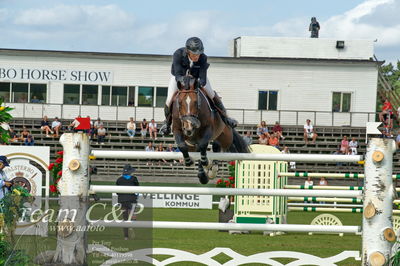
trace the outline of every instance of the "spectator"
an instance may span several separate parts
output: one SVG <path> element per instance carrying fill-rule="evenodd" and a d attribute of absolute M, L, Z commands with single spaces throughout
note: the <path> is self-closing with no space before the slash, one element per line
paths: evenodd
<path fill-rule="evenodd" d="M 9 129 L 10 141 L 12 142 L 14 142 L 12 143 L 18 142 L 18 134 L 11 128 Z"/>
<path fill-rule="evenodd" d="M 70 128 L 68 129 L 74 131 L 72 132 L 76 132 L 79 130 L 75 129 L 80 125 L 80 121 L 79 123 L 78 118 L 81 118 L 80 114 L 78 117 L 74 119 L 68 127 Z"/>
<path fill-rule="evenodd" d="M 328 186 L 328 183 L 325 177 L 321 177 L 319 183 L 320 186 Z"/>
<path fill-rule="evenodd" d="M 397 110 L 397 118 L 400 123 L 400 105 Z"/>
<path fill-rule="evenodd" d="M 164 151 L 163 144 L 161 143 L 159 143 L 156 149 L 157 152 L 162 152 Z M 164 159 L 160 159 L 162 160 L 159 160 L 158 164 L 159 162 L 159 166 L 161 162 L 162 162 L 166 164 L 168 162 Z"/>
<path fill-rule="evenodd" d="M 270 136 L 268 130 L 268 128 L 265 121 L 262 121 L 260 125 L 258 125 L 257 130 L 257 134 L 259 137 L 264 134 L 268 139 Z"/>
<path fill-rule="evenodd" d="M 286 146 L 285 145 L 281 153 L 284 154 L 290 154 L 289 148 Z M 296 169 L 296 162 L 289 162 L 290 168 L 291 169 Z"/>
<path fill-rule="evenodd" d="M 243 139 L 247 146 L 251 145 L 253 141 L 251 134 L 251 132 L 249 131 L 247 131 L 245 137 L 244 135 Z"/>
<path fill-rule="evenodd" d="M 340 149 L 343 154 L 349 154 L 349 140 L 348 142 L 347 136 L 344 136 L 342 140 L 340 145 Z"/>
<path fill-rule="evenodd" d="M 168 152 L 178 152 L 179 150 L 180 149 L 175 149 L 172 144 L 168 144 L 168 146 L 166 150 Z M 180 159 L 179 162 L 182 163 L 183 163 L 183 159 Z M 175 160 L 172 161 L 174 162 L 172 163 L 177 164 L 177 161 Z"/>
<path fill-rule="evenodd" d="M 259 144 L 268 145 L 268 139 L 265 134 L 261 134 L 258 140 L 258 142 Z"/>
<path fill-rule="evenodd" d="M 11 187 L 12 186 L 12 182 L 8 181 L 8 179 L 4 170 L 4 168 L 9 166 L 9 164 L 8 160 L 6 156 L 0 156 L 0 200 L 2 199 Z"/>
<path fill-rule="evenodd" d="M 54 134 L 55 133 L 51 130 L 50 125 L 50 123 L 47 116 L 44 116 L 42 121 L 41 122 L 41 131 L 45 131 L 46 133 L 46 137 L 50 137 L 50 134 Z"/>
<path fill-rule="evenodd" d="M 342 150 L 341 152 L 340 145 L 335 152 L 334 151 L 333 155 L 343 155 Z M 336 165 L 339 166 L 343 166 L 343 163 L 341 162 L 337 162 Z"/>
<path fill-rule="evenodd" d="M 104 145 L 104 143 L 106 135 L 106 129 L 105 129 L 103 124 L 100 124 L 99 128 L 97 130 L 97 140 L 98 144 L 103 145 Z"/>
<path fill-rule="evenodd" d="M 31 98 L 31 103 L 40 103 L 40 100 L 36 97 L 38 96 L 33 96 L 32 100 Z"/>
<path fill-rule="evenodd" d="M 59 122 L 58 117 L 55 117 L 55 120 L 52 122 L 51 129 L 55 134 L 55 137 L 59 137 L 59 135 L 62 125 L 60 121 Z"/>
<path fill-rule="evenodd" d="M 147 132 L 149 128 L 149 126 L 146 120 L 147 119 L 143 119 L 143 121 L 141 123 L 141 135 L 142 139 L 146 137 Z"/>
<path fill-rule="evenodd" d="M 132 98 L 130 98 L 128 102 L 128 106 L 134 106 L 135 102 L 134 104 L 134 99 Z"/>
<path fill-rule="evenodd" d="M 120 204 L 123 211 L 123 217 L 126 222 L 130 218 L 137 219 L 133 216 L 137 202 L 138 194 L 134 193 L 117 193 L 118 197 L 118 203 Z M 122 174 L 116 181 L 116 185 L 121 186 L 139 186 L 139 182 L 136 176 L 131 174 L 136 170 L 130 165 L 128 164 L 124 166 Z M 128 241 L 129 235 L 128 228 L 123 228 L 124 239 Z"/>
<path fill-rule="evenodd" d="M 157 140 L 157 134 L 158 130 L 157 129 L 157 125 L 154 119 L 152 119 L 148 126 L 150 138 L 152 138 L 156 140 Z"/>
<path fill-rule="evenodd" d="M 154 152 L 155 151 L 153 145 L 153 143 L 151 142 L 149 142 L 145 149 L 146 152 Z"/>
<path fill-rule="evenodd" d="M 93 127 L 94 129 L 94 134 L 93 134 L 95 138 L 98 134 L 98 130 L 102 124 L 104 127 L 104 125 L 100 118 L 98 118 L 94 123 Z"/>
<path fill-rule="evenodd" d="M 34 146 L 34 139 L 32 135 L 28 135 L 28 136 L 25 140 L 23 144 L 23 145 L 28 146 Z"/>
<path fill-rule="evenodd" d="M 349 143 L 349 153 L 352 155 L 356 155 L 358 154 L 357 150 L 358 146 L 358 142 L 355 137 L 352 137 L 352 139 Z"/>
<path fill-rule="evenodd" d="M 128 136 L 132 139 L 134 137 L 136 129 L 136 125 L 134 120 L 133 117 L 130 117 L 130 120 L 127 124 L 127 132 Z"/>
<path fill-rule="evenodd" d="M 29 130 L 26 130 L 28 129 L 24 126 L 22 131 L 20 133 L 20 139 L 23 143 L 25 141 L 27 137 L 31 134 Z"/>
<path fill-rule="evenodd" d="M 279 138 L 283 139 L 284 141 L 285 137 L 283 137 L 282 128 L 277 120 L 272 130 L 274 134 L 275 133 L 276 133 L 278 137 Z"/>
<path fill-rule="evenodd" d="M 311 120 L 307 118 L 306 123 L 304 126 L 304 136 L 305 146 L 309 145 L 308 144 L 308 139 L 311 138 L 312 140 L 312 142 L 314 145 L 317 137 L 318 136 L 313 127 L 311 124 Z"/>
<path fill-rule="evenodd" d="M 278 138 L 276 133 L 273 133 L 269 139 L 268 140 L 268 145 L 272 146 L 278 149 L 279 150 L 280 150 L 279 145 L 279 138 Z"/>
<path fill-rule="evenodd" d="M 393 108 L 389 100 L 386 98 L 383 105 L 382 110 L 379 114 L 379 121 L 382 122 L 386 121 L 388 118 L 389 122 L 389 126 L 391 124 L 390 122 L 393 109 Z"/>
<path fill-rule="evenodd" d="M 312 177 L 307 177 L 307 181 L 306 179 L 304 186 L 306 187 L 311 186 L 313 186 L 313 182 L 311 178 Z"/>

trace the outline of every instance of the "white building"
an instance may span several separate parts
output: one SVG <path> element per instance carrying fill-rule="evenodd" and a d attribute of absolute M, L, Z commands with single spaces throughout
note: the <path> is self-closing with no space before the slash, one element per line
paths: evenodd
<path fill-rule="evenodd" d="M 223 101 L 230 112 L 240 123 L 255 124 L 264 119 L 270 124 L 279 119 L 282 124 L 304 124 L 305 119 L 310 118 L 316 125 L 341 125 L 364 126 L 366 121 L 375 119 L 377 86 L 378 62 L 372 60 L 373 54 L 373 42 L 365 40 L 348 40 L 342 41 L 323 39 L 299 38 L 240 37 L 232 41 L 231 57 L 209 57 L 210 66 L 208 76 L 214 89 L 223 97 Z M 0 49 L 0 95 L 15 108 L 12 114 L 16 117 L 27 117 L 38 118 L 46 115 L 51 117 L 73 118 L 80 114 L 94 118 L 100 117 L 104 120 L 126 120 L 132 116 L 137 120 L 154 118 L 159 121 L 163 120 L 163 108 L 170 74 L 171 56 L 158 55 L 104 53 Z"/>

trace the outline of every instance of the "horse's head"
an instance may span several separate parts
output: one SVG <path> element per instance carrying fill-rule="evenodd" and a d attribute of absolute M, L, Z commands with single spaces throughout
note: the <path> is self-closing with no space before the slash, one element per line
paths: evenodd
<path fill-rule="evenodd" d="M 194 78 L 190 76 L 185 76 L 183 82 L 179 85 L 180 87 L 178 98 L 179 110 L 179 114 L 182 124 L 183 133 L 189 137 L 193 136 L 195 130 L 199 128 L 201 124 L 198 117 L 199 113 L 199 102 L 200 100 L 198 96 L 199 90 L 198 85 L 198 81 Z"/>

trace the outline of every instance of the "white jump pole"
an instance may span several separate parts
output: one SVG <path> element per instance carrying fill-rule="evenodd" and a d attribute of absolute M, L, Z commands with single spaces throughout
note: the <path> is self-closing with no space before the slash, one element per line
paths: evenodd
<path fill-rule="evenodd" d="M 244 153 L 213 153 L 211 152 L 206 155 L 211 160 L 220 160 L 224 161 L 243 160 L 276 161 L 287 161 L 310 162 L 352 162 L 356 163 L 364 159 L 361 155 L 333 155 L 311 154 L 266 154 Z M 91 155 L 97 158 L 129 159 L 147 159 L 151 160 L 154 159 L 177 160 L 182 159 L 183 155 L 179 152 L 156 152 L 134 151 L 124 151 L 92 150 Z M 200 160 L 200 153 L 189 153 L 190 157 L 195 160 Z"/>
<path fill-rule="evenodd" d="M 316 202 L 333 202 L 352 203 L 362 203 L 362 199 L 356 198 L 335 198 L 317 197 L 289 197 L 288 200 L 290 202 L 297 201 Z"/>
<path fill-rule="evenodd" d="M 392 172 L 393 154 L 396 150 L 396 145 L 393 139 L 371 138 L 368 143 L 365 164 L 365 185 L 363 203 L 364 204 L 362 250 L 362 265 L 371 265 L 375 266 L 388 264 L 391 256 L 391 248 L 396 239 L 395 233 L 392 227 L 392 206 L 395 195 L 395 191 L 392 180 Z"/>
<path fill-rule="evenodd" d="M 315 232 L 338 233 L 355 233 L 360 232 L 360 226 L 337 226 L 315 225 L 289 224 L 248 224 L 226 223 L 195 222 L 182 222 L 160 221 L 108 221 L 100 220 L 91 222 L 92 226 L 116 227 L 123 228 L 151 228 L 174 229 L 183 229 L 206 230 L 232 230 L 247 231 L 251 230 L 260 231 L 272 231 L 295 232 Z"/>
<path fill-rule="evenodd" d="M 253 196 L 283 196 L 306 197 L 304 196 L 313 197 L 336 197 L 353 198 L 362 196 L 362 191 L 319 190 L 299 190 L 277 189 L 249 189 L 227 188 L 194 187 L 172 187 L 150 186 L 116 186 L 90 185 L 90 193 L 139 193 L 168 194 L 172 193 L 177 194 L 186 194 L 209 195 L 230 195 Z"/>

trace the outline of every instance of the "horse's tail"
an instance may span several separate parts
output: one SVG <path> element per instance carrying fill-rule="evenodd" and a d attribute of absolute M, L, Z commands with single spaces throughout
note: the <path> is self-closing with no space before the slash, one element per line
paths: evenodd
<path fill-rule="evenodd" d="M 249 153 L 249 150 L 248 146 L 240 134 L 234 129 L 232 129 L 233 139 L 233 141 L 231 146 L 229 149 L 230 152 L 241 153 Z"/>

